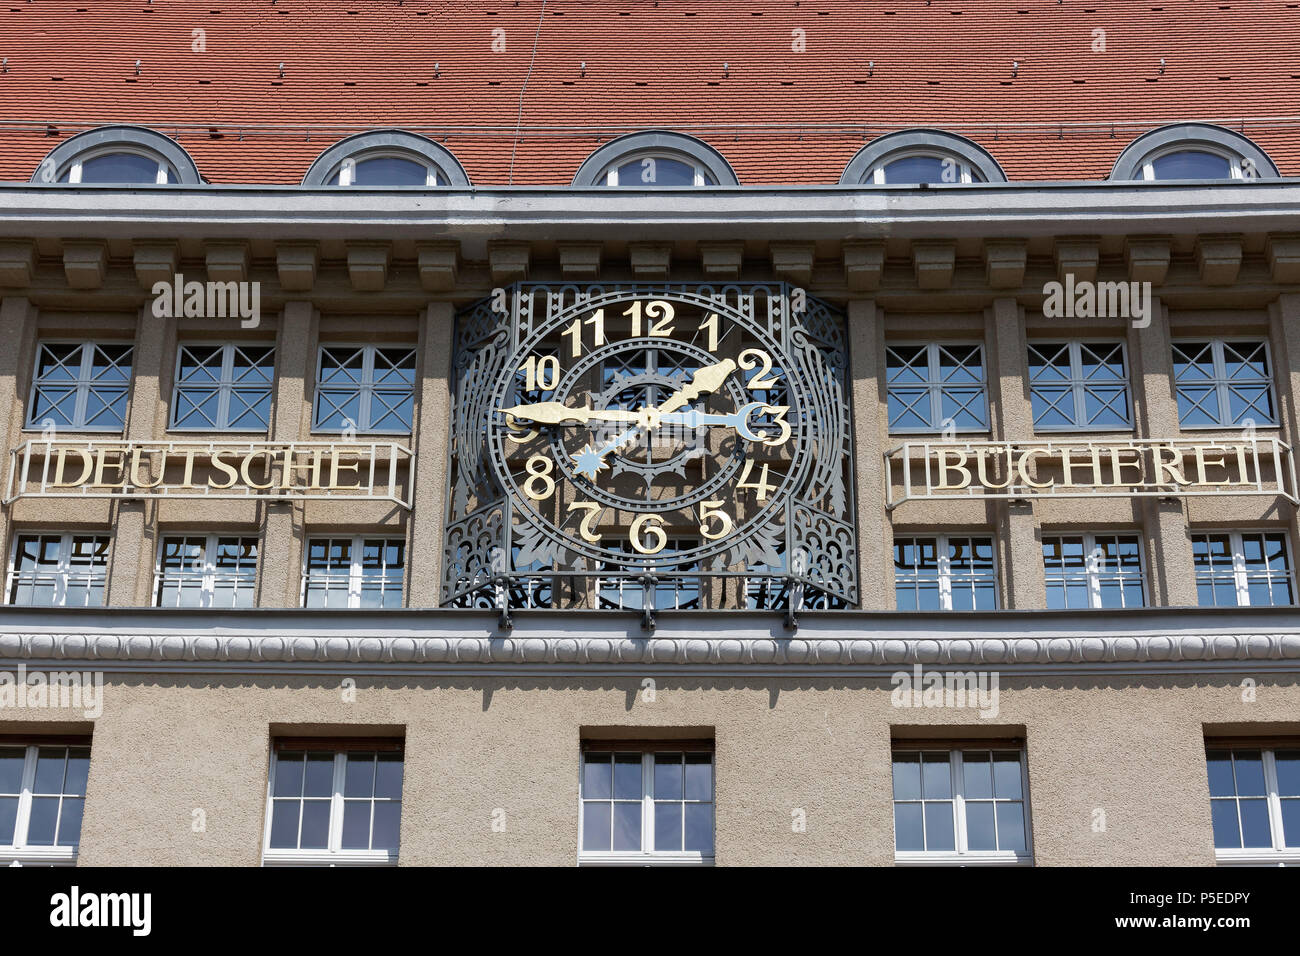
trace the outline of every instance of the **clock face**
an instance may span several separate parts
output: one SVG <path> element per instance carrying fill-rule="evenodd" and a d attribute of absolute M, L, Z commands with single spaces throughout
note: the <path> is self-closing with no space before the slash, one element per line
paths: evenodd
<path fill-rule="evenodd" d="M 722 554 L 738 539 L 779 514 L 807 471 L 804 373 L 765 325 L 735 310 L 715 311 L 697 299 L 628 295 L 559 312 L 553 320 L 534 326 L 510 353 L 494 389 L 487 421 L 489 459 L 515 510 L 523 510 L 529 523 L 596 561 L 656 567 L 683 564 Z"/>

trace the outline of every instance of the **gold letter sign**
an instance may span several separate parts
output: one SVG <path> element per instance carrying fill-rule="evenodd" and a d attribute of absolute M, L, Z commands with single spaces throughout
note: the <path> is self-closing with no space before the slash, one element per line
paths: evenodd
<path fill-rule="evenodd" d="M 910 441 L 886 453 L 887 506 L 891 509 L 906 500 L 954 498 L 1107 497 L 1234 495 L 1280 496 L 1299 504 L 1291 447 L 1275 438 L 1245 438 L 1228 440 L 1140 439 L 1114 443 L 1082 441 L 1010 442 Z"/>
<path fill-rule="evenodd" d="M 412 474 L 410 449 L 391 442 L 136 442 L 116 440 L 32 440 L 12 450 L 4 504 L 23 497 L 275 499 L 288 500 L 355 498 L 388 500 L 409 509 Z"/>

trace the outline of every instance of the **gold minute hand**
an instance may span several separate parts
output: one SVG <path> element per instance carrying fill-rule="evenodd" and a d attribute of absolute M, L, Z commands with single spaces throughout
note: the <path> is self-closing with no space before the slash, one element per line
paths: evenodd
<path fill-rule="evenodd" d="M 641 412 L 616 409 L 593 409 L 582 407 L 571 408 L 560 402 L 551 401 L 516 406 L 496 410 L 506 415 L 541 424 L 558 424 L 569 421 L 585 424 L 591 420 L 629 422 L 640 422 L 645 418 Z"/>

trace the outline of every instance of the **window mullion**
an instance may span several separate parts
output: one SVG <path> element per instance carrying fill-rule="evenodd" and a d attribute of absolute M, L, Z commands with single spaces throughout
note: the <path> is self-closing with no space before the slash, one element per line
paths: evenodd
<path fill-rule="evenodd" d="M 218 398 L 217 427 L 224 429 L 229 428 L 229 414 L 230 396 L 233 380 L 233 369 L 234 351 L 232 345 L 224 345 L 220 378 L 218 382 Z"/>
<path fill-rule="evenodd" d="M 641 836 L 643 853 L 653 853 L 655 845 L 654 838 L 654 809 L 653 788 L 654 754 L 650 750 L 642 753 L 642 780 L 643 788 L 642 831 Z"/>
<path fill-rule="evenodd" d="M 1249 606 L 1250 602 L 1249 589 L 1249 579 L 1247 573 L 1244 552 L 1244 541 L 1242 532 L 1231 532 L 1230 539 L 1231 557 L 1234 576 L 1234 583 L 1238 606 Z"/>
<path fill-rule="evenodd" d="M 263 849 L 264 855 L 270 848 L 270 842 L 274 805 L 273 795 L 274 791 L 274 784 L 278 770 L 278 752 L 272 746 L 270 765 L 267 781 L 266 802 Z"/>
<path fill-rule="evenodd" d="M 362 554 L 362 536 L 354 536 L 351 541 L 349 560 L 349 580 L 348 599 L 349 607 L 358 608 L 361 604 L 361 593 L 363 577 Z"/>
<path fill-rule="evenodd" d="M 19 802 L 15 821 L 14 844 L 15 848 L 24 848 L 27 844 L 28 832 L 32 802 L 37 755 L 37 745 L 28 745 L 26 752 L 22 780 L 19 792 Z"/>
<path fill-rule="evenodd" d="M 372 401 L 375 379 L 375 371 L 376 349 L 371 346 L 365 346 L 363 353 L 363 363 L 361 389 L 358 406 L 358 420 L 354 425 L 355 430 L 362 431 L 368 431 L 371 427 L 371 419 Z"/>
<path fill-rule="evenodd" d="M 1216 395 L 1219 407 L 1219 424 L 1224 427 L 1228 427 L 1231 421 L 1229 393 L 1226 369 L 1226 361 L 1224 355 L 1224 341 L 1216 339 L 1212 341 L 1211 345 L 1215 379 Z"/>
<path fill-rule="evenodd" d="M 1275 755 L 1272 749 L 1264 749 L 1262 753 L 1272 845 L 1275 850 L 1285 850 L 1280 790 L 1276 770 Z"/>
<path fill-rule="evenodd" d="M 942 425 L 942 399 L 943 385 L 940 376 L 939 346 L 935 343 L 929 343 L 926 347 L 927 369 L 927 376 L 930 394 L 930 428 L 941 429 Z"/>
<path fill-rule="evenodd" d="M 944 536 L 937 536 L 936 541 L 936 562 L 940 607 L 944 610 L 952 610 L 952 577 L 948 538 Z"/>
<path fill-rule="evenodd" d="M 954 804 L 955 845 L 957 853 L 964 854 L 968 852 L 968 843 L 966 831 L 966 820 L 964 790 L 964 766 L 961 750 L 952 751 L 951 768 L 952 777 L 951 782 Z"/>
<path fill-rule="evenodd" d="M 344 808 L 343 791 L 345 775 L 345 765 L 346 755 L 344 751 L 335 752 L 334 760 L 332 792 L 329 831 L 329 835 L 327 845 L 330 852 L 338 852 L 341 848 L 341 838 L 343 823 L 343 812 Z"/>
<path fill-rule="evenodd" d="M 1081 344 L 1077 341 L 1069 341 L 1067 345 L 1070 366 L 1071 388 L 1074 407 L 1074 426 L 1078 428 L 1087 428 L 1086 402 L 1085 393 L 1086 387 L 1083 379 L 1081 355 Z"/>
<path fill-rule="evenodd" d="M 93 365 L 94 344 L 84 342 L 81 346 L 81 360 L 78 371 L 72 428 L 81 428 L 85 426 L 91 377 Z"/>

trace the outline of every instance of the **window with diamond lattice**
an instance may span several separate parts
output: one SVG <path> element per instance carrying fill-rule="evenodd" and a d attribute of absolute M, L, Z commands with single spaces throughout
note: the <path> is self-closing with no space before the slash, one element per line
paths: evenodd
<path fill-rule="evenodd" d="M 1226 427 L 1248 424 L 1276 425 L 1275 399 L 1273 395 L 1271 366 L 1267 343 L 1260 340 L 1201 339 L 1173 342 L 1174 377 L 1181 428 Z"/>
<path fill-rule="evenodd" d="M 130 344 L 115 344 L 42 342 L 38 350 L 27 428 L 53 427 L 81 431 L 121 432 L 125 424 L 133 348 Z"/>
<path fill-rule="evenodd" d="M 1125 350 L 1122 342 L 1076 342 L 1031 343 L 1028 348 L 1030 385 L 1034 427 L 1038 431 L 1070 430 L 1128 429 L 1132 424 L 1129 405 Z"/>
<path fill-rule="evenodd" d="M 321 348 L 317 374 L 313 430 L 317 432 L 349 432 L 409 434 L 412 429 L 416 362 L 416 350 L 403 347 L 351 346 L 330 346 Z"/>
<path fill-rule="evenodd" d="M 988 429 L 985 375 L 981 345 L 968 345 L 929 343 L 920 345 L 899 344 L 887 347 L 887 394 L 890 431 L 898 433 L 938 432 L 949 426 L 958 432 L 980 432 Z"/>
<path fill-rule="evenodd" d="M 212 345 L 192 344 L 179 347 L 176 388 L 171 427 L 180 430 L 265 432 L 269 426 L 274 369 L 274 347 L 247 345 Z"/>

